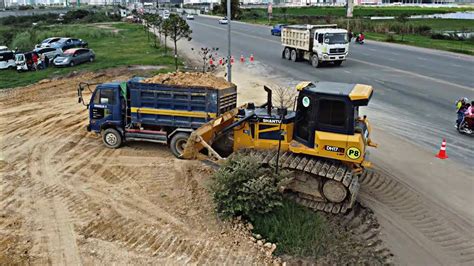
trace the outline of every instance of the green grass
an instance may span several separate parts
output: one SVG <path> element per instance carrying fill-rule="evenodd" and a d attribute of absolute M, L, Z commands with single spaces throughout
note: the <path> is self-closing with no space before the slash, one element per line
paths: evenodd
<path fill-rule="evenodd" d="M 4 70 L 0 71 L 0 88 L 9 88 L 28 85 L 36 82 L 42 79 L 65 75 L 74 71 L 93 71 L 108 68 L 131 65 L 158 65 L 169 66 L 172 70 L 174 67 L 174 59 L 170 48 L 168 48 L 168 55 L 164 55 L 163 48 L 154 48 L 152 41 L 148 42 L 146 33 L 141 25 L 121 23 L 110 25 L 120 31 L 114 34 L 110 29 L 98 29 L 96 25 L 76 25 L 54 26 L 54 28 L 44 28 L 36 33 L 38 36 L 48 34 L 54 35 L 60 32 L 70 32 L 70 36 L 85 39 L 89 44 L 89 48 L 93 49 L 96 55 L 96 60 L 92 63 L 84 63 L 74 67 L 62 68 L 57 68 L 51 67 L 46 70 L 31 72 L 24 72 L 20 73 L 10 70 Z M 168 41 L 168 46 L 172 43 Z"/>
<path fill-rule="evenodd" d="M 279 255 L 283 254 L 302 257 L 311 257 L 316 258 L 325 255 L 328 248 L 334 240 L 331 233 L 331 230 L 325 218 L 312 211 L 297 204 L 292 201 L 284 200 L 282 207 L 276 208 L 273 212 L 263 215 L 257 216 L 252 222 L 254 226 L 253 232 L 262 235 L 266 240 L 277 244 L 276 254 Z"/>
<path fill-rule="evenodd" d="M 439 31 L 444 31 L 457 30 L 455 31 L 467 30 L 474 31 L 474 23 L 472 20 L 458 19 L 410 19 L 408 23 L 410 23 L 416 25 L 425 25 L 431 27 L 432 30 Z"/>
<path fill-rule="evenodd" d="M 461 53 L 470 55 L 474 55 L 474 42 L 465 41 L 445 40 L 431 39 L 430 37 L 417 35 L 408 34 L 403 36 L 403 42 L 400 40 L 402 39 L 401 35 L 395 35 L 395 41 L 392 42 L 421 47 Z M 367 33 L 366 37 L 369 39 L 379 41 L 387 41 L 387 35 L 378 33 Z"/>

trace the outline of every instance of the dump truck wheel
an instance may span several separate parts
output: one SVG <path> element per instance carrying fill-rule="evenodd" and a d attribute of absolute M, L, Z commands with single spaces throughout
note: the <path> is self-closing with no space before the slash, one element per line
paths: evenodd
<path fill-rule="evenodd" d="M 295 62 L 298 60 L 297 52 L 296 50 L 292 50 L 291 53 L 291 59 L 294 63 Z"/>
<path fill-rule="evenodd" d="M 315 53 L 311 58 L 311 62 L 312 66 L 316 68 L 319 67 L 319 59 L 317 55 Z"/>
<path fill-rule="evenodd" d="M 289 48 L 285 48 L 284 52 L 285 58 L 285 59 L 290 60 L 291 58 L 291 50 Z"/>
<path fill-rule="evenodd" d="M 178 158 L 183 154 L 185 147 L 186 144 L 189 137 L 189 134 L 185 133 L 179 133 L 175 135 L 174 135 L 171 140 L 170 143 L 170 148 L 173 154 Z"/>
<path fill-rule="evenodd" d="M 115 149 L 121 146 L 122 142 L 122 136 L 116 129 L 110 128 L 103 131 L 102 136 L 103 141 L 106 147 Z"/>

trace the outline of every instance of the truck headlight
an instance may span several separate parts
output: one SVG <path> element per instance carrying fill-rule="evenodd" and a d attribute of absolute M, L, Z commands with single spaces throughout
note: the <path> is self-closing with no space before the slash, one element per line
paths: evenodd
<path fill-rule="evenodd" d="M 324 53 L 323 58 L 327 59 L 329 57 L 326 53 L 325 55 Z"/>

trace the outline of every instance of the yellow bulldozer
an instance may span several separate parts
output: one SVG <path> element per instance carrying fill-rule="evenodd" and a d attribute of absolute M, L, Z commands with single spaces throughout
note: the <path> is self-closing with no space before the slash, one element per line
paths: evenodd
<path fill-rule="evenodd" d="M 191 134 L 185 146 L 181 158 L 188 159 L 200 158 L 201 156 L 210 157 L 220 160 L 224 159 L 220 148 L 216 148 L 215 144 L 224 138 L 230 140 L 231 152 L 248 149 L 266 165 L 276 165 L 291 172 L 292 180 L 284 189 L 309 207 L 331 213 L 344 213 L 354 205 L 359 189 L 358 177 L 370 163 L 367 159 L 367 146 L 377 147 L 370 139 L 371 130 L 367 117 L 359 115 L 359 106 L 367 106 L 373 94 L 373 88 L 367 85 L 326 82 L 302 82 L 296 86 L 298 94 L 292 111 L 285 108 L 275 108 L 272 103 L 272 91 L 266 87 L 267 95 L 267 103 L 257 107 L 251 102 L 229 111 L 205 124 Z"/>

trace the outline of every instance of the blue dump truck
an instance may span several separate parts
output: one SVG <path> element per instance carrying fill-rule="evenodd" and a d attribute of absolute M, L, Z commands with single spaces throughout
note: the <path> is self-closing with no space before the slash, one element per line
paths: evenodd
<path fill-rule="evenodd" d="M 96 84 L 80 83 L 78 89 L 78 101 L 87 106 L 89 113 L 89 123 L 86 130 L 101 134 L 103 142 L 108 148 L 119 148 L 124 142 L 133 141 L 145 141 L 165 144 L 169 145 L 172 152 L 178 158 L 182 153 L 190 133 L 212 119 L 230 110 L 236 108 L 237 96 L 236 86 L 222 79 L 219 86 L 206 86 L 201 83 L 194 86 L 152 83 L 142 78 L 133 78 L 126 82 L 119 82 Z M 88 104 L 85 104 L 82 93 L 86 88 L 91 92 L 91 98 Z M 95 86 L 95 90 L 91 89 Z"/>

